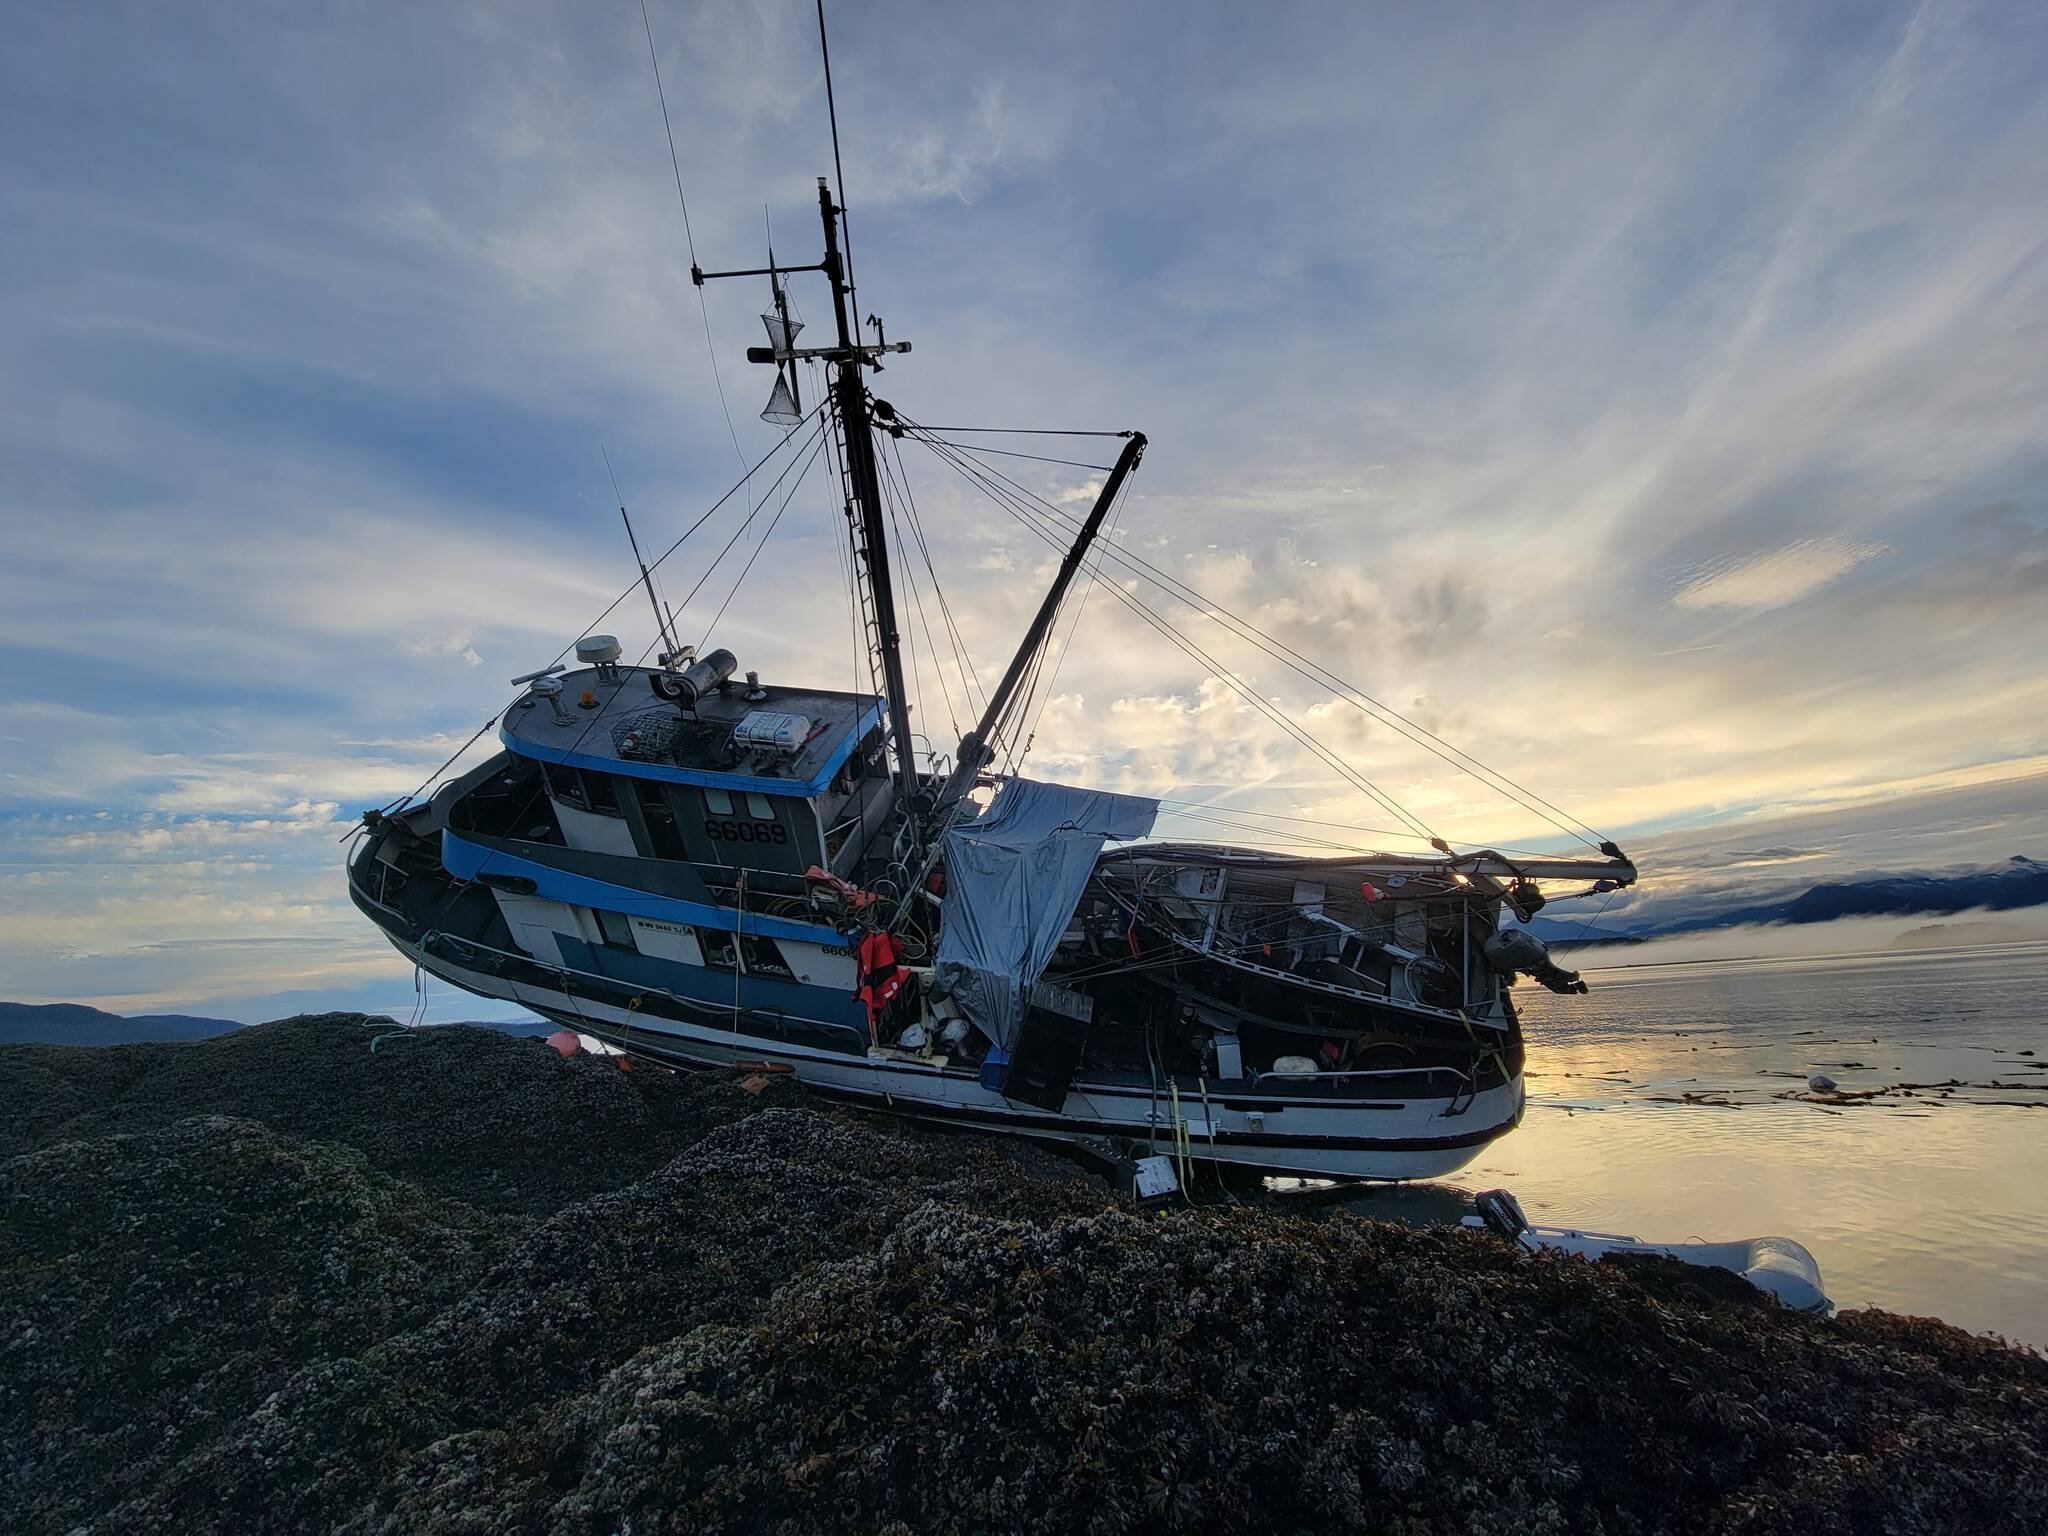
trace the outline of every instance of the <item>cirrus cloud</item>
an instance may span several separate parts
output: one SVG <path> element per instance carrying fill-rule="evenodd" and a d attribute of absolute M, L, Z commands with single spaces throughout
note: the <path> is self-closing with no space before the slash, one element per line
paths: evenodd
<path fill-rule="evenodd" d="M 1781 607 L 1820 591 L 1862 564 L 1891 552 L 1882 541 L 1855 541 L 1839 538 L 1804 539 L 1766 553 L 1709 562 L 1685 576 L 1671 601 L 1681 609 L 1727 608 L 1761 610 Z"/>

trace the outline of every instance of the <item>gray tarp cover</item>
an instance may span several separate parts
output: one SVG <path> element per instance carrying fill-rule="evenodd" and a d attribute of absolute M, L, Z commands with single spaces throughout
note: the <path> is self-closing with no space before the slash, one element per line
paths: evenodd
<path fill-rule="evenodd" d="M 1156 800 L 1013 778 L 1000 785 L 986 813 L 946 834 L 946 890 L 934 974 L 936 990 L 950 995 L 962 1013 L 1005 1050 L 1014 1048 L 1028 989 L 1042 975 L 1079 901 L 1105 840 L 1140 838 L 1151 831 L 1158 805 Z"/>

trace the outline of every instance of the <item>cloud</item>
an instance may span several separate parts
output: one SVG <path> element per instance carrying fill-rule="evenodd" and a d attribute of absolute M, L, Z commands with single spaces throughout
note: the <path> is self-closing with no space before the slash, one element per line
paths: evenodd
<path fill-rule="evenodd" d="M 1222 681 L 1225 671 L 1454 842 L 1568 847 L 1557 825 L 1291 669 L 1283 646 L 1390 704 L 1640 853 L 1649 878 L 1634 903 L 1737 903 L 1762 885 L 1903 860 L 1932 864 L 2031 847 L 2046 812 L 2024 789 L 2048 749 L 2048 375 L 2038 362 L 2048 311 L 2048 39 L 1992 9 L 1875 5 L 1802 29 L 1770 15 L 1653 4 L 1556 15 L 1212 10 L 1165 35 L 1143 14 L 1072 3 L 930 15 L 889 0 L 833 24 L 860 307 L 917 347 L 874 381 L 912 420 L 1147 431 L 1152 446 L 1118 510 L 1119 553 L 1142 556 L 1274 639 L 1262 649 L 1117 560 L 1064 612 L 1029 766 L 1241 814 L 1180 830 L 1289 846 L 1403 844 L 1404 824 Z M 691 286 L 687 268 L 755 265 L 772 233 L 781 260 L 816 257 L 815 174 L 832 166 L 812 16 L 790 5 L 652 7 L 692 223 L 685 234 L 637 15 L 423 7 L 291 24 L 207 3 L 170 14 L 53 9 L 17 41 L 37 66 L 3 91 L 0 306 L 10 343 L 0 365 L 0 669 L 2 975 L 45 996 L 407 996 L 407 973 L 344 902 L 333 838 L 355 811 L 415 787 L 604 607 L 629 656 L 653 638 L 617 520 L 622 495 L 647 546 L 666 548 L 776 436 L 752 416 L 760 285 Z M 976 714 L 954 639 L 983 686 L 1005 667 L 1059 554 L 943 463 L 901 442 L 924 548 L 897 571 L 929 735 Z M 717 632 L 767 678 L 864 685 L 842 583 L 843 510 L 825 474 L 799 492 Z M 679 603 L 751 508 L 741 495 L 656 572 Z M 1074 512 L 1096 493 L 1074 466 L 993 457 L 1023 494 Z M 683 615 L 697 640 L 754 544 L 749 534 Z M 227 923 L 309 943 L 207 949 Z M 1101 462 L 1059 439 L 983 439 L 1033 453 Z M 816 335 L 826 296 L 805 276 L 793 294 Z M 1116 593 L 1152 604 L 1188 650 L 1133 615 Z"/>
<path fill-rule="evenodd" d="M 1878 541 L 1858 542 L 1832 538 L 1803 540 L 1769 553 L 1717 561 L 1684 576 L 1671 601 L 1682 609 L 1726 608 L 1763 609 L 1782 607 L 1823 589 L 1863 563 L 1890 553 L 1888 546 Z"/>
<path fill-rule="evenodd" d="M 481 666 L 482 658 L 473 645 L 470 636 L 465 633 L 431 638 L 400 639 L 398 643 L 402 651 L 410 657 L 456 656 L 471 668 Z"/>

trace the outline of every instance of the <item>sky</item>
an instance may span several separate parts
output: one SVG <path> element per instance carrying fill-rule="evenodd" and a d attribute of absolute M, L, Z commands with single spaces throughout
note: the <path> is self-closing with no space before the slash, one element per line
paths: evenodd
<path fill-rule="evenodd" d="M 2048 849 L 2048 15 L 2037 6 L 966 6 L 839 6 L 831 40 L 859 306 L 915 347 L 873 382 L 912 419 L 939 425 L 1143 429 L 1152 444 L 1116 519 L 1115 547 L 1172 574 L 1630 849 L 1645 877 L 1608 918 L 1675 915 L 1858 870 L 1948 868 Z M 314 1005 L 412 1009 L 413 975 L 345 899 L 342 841 L 360 811 L 415 788 L 631 582 L 618 499 L 663 550 L 770 447 L 758 282 L 692 287 L 687 270 L 816 259 L 815 177 L 834 168 L 810 5 L 649 3 L 676 148 L 672 167 L 638 3 L 185 6 L 33 7 L 12 18 L 0 80 L 0 996 L 259 1018 Z M 1134 588 L 1211 658 L 1179 652 L 1098 588 L 1077 611 L 1038 714 L 1028 772 L 1165 796 L 1175 836 L 1395 846 L 1387 814 L 1233 690 L 1225 671 L 1455 843 L 1563 847 L 1548 824 L 1143 585 Z M 772 682 L 855 683 L 835 492 L 811 473 L 735 597 L 731 585 L 773 506 L 715 567 L 744 495 L 660 568 L 688 639 L 709 632 Z M 914 444 L 903 459 L 933 564 L 913 563 L 934 644 L 907 610 L 921 732 L 947 752 L 970 705 L 929 581 L 935 571 L 981 687 L 1001 672 L 1052 569 L 1045 545 Z M 1085 509 L 1098 469 L 996 460 L 1035 495 Z M 604 621 L 634 656 L 654 637 L 637 599 Z M 1104 440 L 997 439 L 1097 464 Z M 827 298 L 800 277 L 793 296 L 818 335 Z M 441 1017 L 490 1011 L 442 988 Z M 1206 819 L 1254 811 L 1270 836 Z"/>

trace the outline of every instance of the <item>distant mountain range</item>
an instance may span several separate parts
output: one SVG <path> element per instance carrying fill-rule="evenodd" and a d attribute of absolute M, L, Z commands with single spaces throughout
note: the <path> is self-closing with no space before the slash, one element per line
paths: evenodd
<path fill-rule="evenodd" d="M 1575 945 L 1629 942 L 1756 924 L 1812 924 L 1846 917 L 1953 913 L 1976 909 L 2009 910 L 2048 904 L 2048 864 L 2016 854 L 2004 864 L 1985 869 L 1944 875 L 1879 875 L 1851 881 L 1823 883 L 1784 898 L 1674 922 L 1650 923 L 1631 928 L 1605 928 L 1564 917 L 1537 916 L 1526 927 L 1545 942 Z"/>
<path fill-rule="evenodd" d="M 220 1035 L 244 1027 L 233 1020 L 175 1014 L 123 1016 L 75 1003 L 40 1005 L 0 1001 L 0 1043 L 99 1046 L 136 1043 L 192 1041 Z M 517 1035 L 546 1036 L 559 1026 L 536 1020 L 506 1021 L 474 1020 L 466 1022 Z"/>
<path fill-rule="evenodd" d="M 93 1046 L 148 1042 L 197 1040 L 223 1034 L 241 1027 L 237 1022 L 223 1019 L 173 1014 L 124 1017 L 84 1005 L 70 1004 L 37 1005 L 0 1001 L 0 1044 L 30 1043 Z"/>

